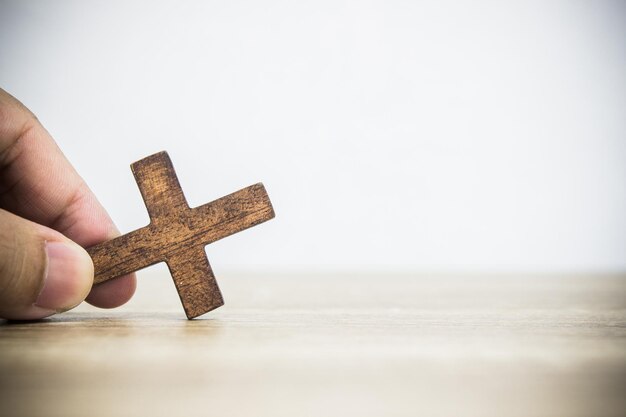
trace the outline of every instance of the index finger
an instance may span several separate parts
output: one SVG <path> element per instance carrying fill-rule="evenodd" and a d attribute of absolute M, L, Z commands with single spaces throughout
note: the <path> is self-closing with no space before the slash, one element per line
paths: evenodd
<path fill-rule="evenodd" d="M 0 207 L 20 216 L 58 231 L 82 246 L 87 247 L 119 235 L 118 231 L 111 219 L 84 181 L 71 165 L 50 135 L 32 113 L 22 103 L 0 88 Z M 136 284 L 134 273 L 94 287 L 86 300 L 99 307 L 116 307 L 128 301 L 134 292 Z"/>

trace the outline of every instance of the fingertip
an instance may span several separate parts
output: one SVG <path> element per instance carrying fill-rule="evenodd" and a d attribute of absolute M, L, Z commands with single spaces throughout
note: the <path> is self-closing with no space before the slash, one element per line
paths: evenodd
<path fill-rule="evenodd" d="M 130 300 L 134 294 L 136 289 L 136 275 L 133 273 L 94 286 L 86 299 L 88 303 L 100 308 L 113 308 L 121 306 Z"/>
<path fill-rule="evenodd" d="M 47 258 L 47 269 L 43 287 L 35 302 L 33 307 L 59 312 L 67 311 L 81 303 L 89 292 L 93 282 L 93 265 L 89 256 L 83 248 L 69 240 L 61 242 L 46 242 L 45 247 Z"/>

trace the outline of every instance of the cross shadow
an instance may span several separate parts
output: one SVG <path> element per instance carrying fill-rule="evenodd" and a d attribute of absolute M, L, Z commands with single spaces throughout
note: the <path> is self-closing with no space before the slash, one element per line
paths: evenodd
<path fill-rule="evenodd" d="M 210 316 L 189 320 L 178 311 L 164 312 L 127 312 L 110 314 L 97 312 L 68 312 L 41 319 L 31 320 L 14 320 L 0 319 L 0 329 L 35 328 L 81 327 L 88 328 L 151 328 L 155 327 L 184 329 L 215 328 L 221 327 L 222 322 L 219 318 Z"/>

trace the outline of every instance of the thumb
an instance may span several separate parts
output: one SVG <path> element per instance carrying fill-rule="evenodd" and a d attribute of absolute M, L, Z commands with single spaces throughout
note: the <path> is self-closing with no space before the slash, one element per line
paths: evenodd
<path fill-rule="evenodd" d="M 27 220 L 0 209 L 0 317 L 8 319 L 29 320 L 42 318 L 75 307 L 89 294 L 93 281 L 93 265 L 90 257 L 84 249 L 58 232 Z"/>

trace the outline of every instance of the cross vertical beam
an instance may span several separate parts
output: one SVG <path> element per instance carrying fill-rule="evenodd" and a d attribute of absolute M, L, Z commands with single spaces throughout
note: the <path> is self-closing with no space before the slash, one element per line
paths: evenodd
<path fill-rule="evenodd" d="M 223 298 L 203 247 L 199 246 L 177 253 L 171 254 L 166 261 L 174 282 L 185 312 L 188 318 L 196 317 L 221 306 L 224 304 Z M 193 262 L 188 261 L 193 258 Z"/>
<path fill-rule="evenodd" d="M 165 153 L 161 152 L 145 158 L 132 164 L 131 169 L 143 199 L 152 224 L 170 220 L 169 219 L 172 212 L 184 212 L 190 210 L 185 198 L 169 156 Z"/>

